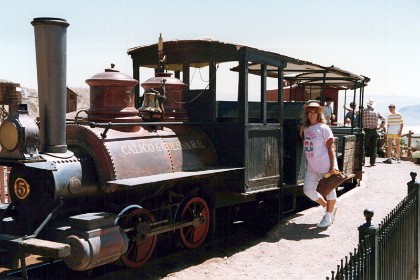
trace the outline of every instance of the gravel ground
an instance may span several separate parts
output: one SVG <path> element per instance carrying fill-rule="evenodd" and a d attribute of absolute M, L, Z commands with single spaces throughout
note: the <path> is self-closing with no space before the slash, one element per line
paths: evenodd
<path fill-rule="evenodd" d="M 338 198 L 338 210 L 334 224 L 326 229 L 317 229 L 316 225 L 322 217 L 322 207 L 314 207 L 299 213 L 273 227 L 264 237 L 253 244 L 249 244 L 236 252 L 222 257 L 213 257 L 205 258 L 201 263 L 183 268 L 178 267 L 161 279 L 171 280 L 180 279 L 280 279 L 295 280 L 326 279 L 344 256 L 348 255 L 358 244 L 358 226 L 365 222 L 363 212 L 367 207 L 375 212 L 372 222 L 379 224 L 384 218 L 407 194 L 407 182 L 411 181 L 410 172 L 415 170 L 419 175 L 416 181 L 420 181 L 420 166 L 406 161 L 401 163 L 387 164 L 382 163 L 383 159 L 378 157 L 376 166 L 364 168 L 364 177 L 360 186 Z"/>
<path fill-rule="evenodd" d="M 314 207 L 298 213 L 277 224 L 264 237 L 257 237 L 248 230 L 235 231 L 222 241 L 208 242 L 196 250 L 181 250 L 167 256 L 160 257 L 135 270 L 127 269 L 98 277 L 88 278 L 98 280 L 132 279 L 153 280 L 159 279 L 170 280 L 198 279 L 215 280 L 223 279 L 234 280 L 261 279 L 278 280 L 319 280 L 331 275 L 331 270 L 335 270 L 341 259 L 353 252 L 358 243 L 358 232 L 357 228 L 365 222 L 363 212 L 367 207 L 375 211 L 372 223 L 379 224 L 386 216 L 407 194 L 407 182 L 411 181 L 410 172 L 415 170 L 419 175 L 416 181 L 420 181 L 420 166 L 407 161 L 401 163 L 387 164 L 381 163 L 384 159 L 378 158 L 375 167 L 364 167 L 364 176 L 360 186 L 346 193 L 338 198 L 338 210 L 335 221 L 328 229 L 319 229 L 315 226 L 321 220 L 323 213 L 322 207 Z"/>

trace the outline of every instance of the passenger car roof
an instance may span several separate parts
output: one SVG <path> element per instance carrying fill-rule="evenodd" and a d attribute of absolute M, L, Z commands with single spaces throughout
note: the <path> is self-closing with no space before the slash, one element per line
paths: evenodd
<path fill-rule="evenodd" d="M 182 71 L 182 63 L 186 61 L 190 61 L 190 67 L 195 67 L 199 68 L 207 66 L 209 61 L 213 61 L 219 63 L 239 60 L 239 54 L 242 48 L 254 54 L 270 57 L 271 61 L 279 60 L 286 63 L 283 74 L 284 79 L 293 83 L 310 86 L 315 85 L 319 86 L 325 84 L 326 86 L 339 87 L 350 89 L 365 86 L 371 80 L 367 77 L 362 75 L 358 75 L 334 66 L 324 66 L 307 61 L 268 51 L 258 49 L 239 44 L 222 42 L 211 38 L 203 38 L 201 39 L 164 41 L 163 46 L 164 52 L 167 57 L 165 68 L 174 71 Z M 141 61 L 139 65 L 143 67 L 156 68 L 157 60 L 157 50 L 158 44 L 147 45 L 130 48 L 127 53 L 134 58 L 141 55 Z M 248 71 L 252 74 L 261 75 L 261 63 L 248 63 Z M 277 77 L 278 73 L 278 66 L 267 64 L 267 76 L 272 77 Z M 239 65 L 230 69 L 233 71 L 239 71 Z"/>

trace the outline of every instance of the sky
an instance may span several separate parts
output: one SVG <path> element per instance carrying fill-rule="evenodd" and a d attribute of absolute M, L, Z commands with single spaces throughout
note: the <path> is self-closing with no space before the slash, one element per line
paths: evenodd
<path fill-rule="evenodd" d="M 37 89 L 34 32 L 30 21 L 38 17 L 53 17 L 65 19 L 70 25 L 67 30 L 67 84 L 71 87 L 87 87 L 85 80 L 102 71 L 113 62 L 121 72 L 132 75 L 132 62 L 127 53 L 128 48 L 156 43 L 161 32 L 164 40 L 210 38 L 225 42 L 239 44 L 274 52 L 326 66 L 333 65 L 351 72 L 369 77 L 371 81 L 364 91 L 366 95 L 395 95 L 415 97 L 419 95 L 416 82 L 419 77 L 420 53 L 420 0 L 354 0 L 350 1 L 332 0 L 263 0 L 259 1 L 239 0 L 214 0 L 210 1 L 192 0 L 162 0 L 158 1 L 140 0 L 74 0 L 70 1 L 30 0 L 0 0 L 0 78 L 31 88 Z"/>

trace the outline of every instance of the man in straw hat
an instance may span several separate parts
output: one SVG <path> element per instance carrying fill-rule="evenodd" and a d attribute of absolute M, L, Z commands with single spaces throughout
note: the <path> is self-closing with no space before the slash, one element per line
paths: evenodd
<path fill-rule="evenodd" d="M 333 223 L 335 214 L 337 208 L 335 207 L 337 195 L 335 189 L 326 195 L 326 199 L 316 190 L 319 180 L 325 177 L 328 173 L 333 174 L 334 170 L 338 170 L 337 160 L 335 156 L 334 137 L 331 128 L 326 124 L 326 120 L 323 113 L 323 108 L 317 100 L 310 100 L 305 104 L 302 117 L 303 121 L 303 133 L 304 151 L 307 161 L 304 185 L 303 189 L 306 196 L 317 203 L 326 208 L 326 212 L 321 221 L 317 226 L 322 229 L 329 226 Z"/>
<path fill-rule="evenodd" d="M 376 161 L 377 151 L 378 131 L 377 133 L 379 119 L 383 120 L 382 121 L 380 127 L 382 129 L 385 125 L 385 119 L 379 112 L 374 109 L 374 102 L 370 97 L 367 103 L 367 108 L 363 109 L 362 120 L 362 126 L 365 133 L 365 142 L 364 140 L 365 156 L 370 156 L 370 166 L 374 166 Z"/>

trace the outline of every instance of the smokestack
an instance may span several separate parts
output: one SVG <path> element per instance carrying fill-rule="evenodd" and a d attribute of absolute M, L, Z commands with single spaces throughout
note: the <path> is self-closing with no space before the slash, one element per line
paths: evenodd
<path fill-rule="evenodd" d="M 40 152 L 47 153 L 63 153 L 67 152 L 66 137 L 66 44 L 66 32 L 69 25 L 66 20 L 58 18 L 36 18 L 30 23 L 34 26 L 35 36 L 37 70 L 39 107 L 40 129 Z"/>

